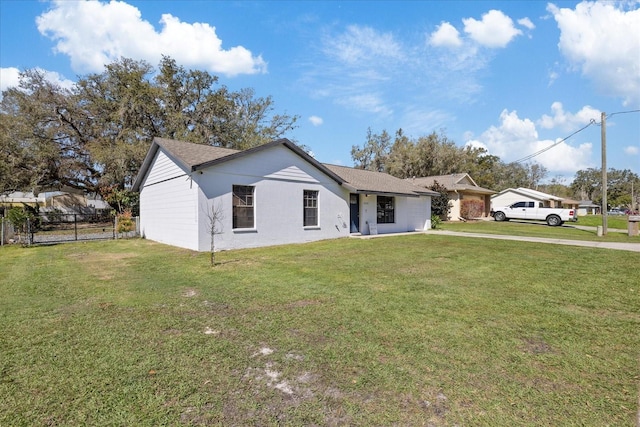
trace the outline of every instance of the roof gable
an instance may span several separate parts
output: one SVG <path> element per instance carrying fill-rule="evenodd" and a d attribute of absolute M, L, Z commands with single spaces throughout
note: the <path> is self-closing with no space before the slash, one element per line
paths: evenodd
<path fill-rule="evenodd" d="M 162 138 L 155 138 L 145 158 L 132 188 L 135 192 L 139 190 L 159 149 L 166 151 L 185 170 L 192 172 L 210 167 L 225 162 L 236 159 L 278 146 L 284 146 L 291 150 L 303 159 L 340 184 L 342 184 L 342 179 L 324 166 L 296 145 L 287 139 L 280 139 L 243 151 L 231 149 Z"/>
<path fill-rule="evenodd" d="M 520 187 L 516 189 L 512 188 L 505 189 L 491 197 L 494 198 L 500 196 L 509 192 L 511 192 L 527 197 L 539 200 L 547 200 L 562 201 L 562 198 L 527 188 Z"/>

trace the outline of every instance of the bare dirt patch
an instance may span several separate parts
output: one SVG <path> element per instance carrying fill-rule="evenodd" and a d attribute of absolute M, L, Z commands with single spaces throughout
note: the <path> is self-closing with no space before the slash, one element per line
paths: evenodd
<path fill-rule="evenodd" d="M 523 350 L 524 352 L 536 355 L 555 353 L 555 350 L 547 343 L 543 340 L 539 338 L 523 338 Z"/>
<path fill-rule="evenodd" d="M 99 280 L 105 281 L 114 279 L 115 270 L 114 266 L 118 266 L 127 265 L 129 260 L 137 257 L 138 255 L 134 253 L 77 253 L 66 256 L 75 260 L 73 261 L 84 266 Z"/>

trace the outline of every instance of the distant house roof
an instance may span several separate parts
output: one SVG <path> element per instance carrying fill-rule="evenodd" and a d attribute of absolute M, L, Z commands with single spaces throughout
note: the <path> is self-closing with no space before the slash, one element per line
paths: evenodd
<path fill-rule="evenodd" d="M 44 193 L 40 193 L 36 195 L 32 192 L 14 192 L 7 194 L 0 194 L 0 203 L 7 204 L 44 204 L 46 201 Z"/>
<path fill-rule="evenodd" d="M 577 202 L 579 203 L 579 207 L 600 207 L 600 205 L 594 204 L 595 203 L 591 200 L 584 200 Z"/>
<path fill-rule="evenodd" d="M 562 200 L 562 203 L 566 205 L 579 205 L 580 202 L 576 200 L 568 198 L 566 198 Z"/>
<path fill-rule="evenodd" d="M 483 194 L 495 194 L 495 191 L 478 186 L 468 173 L 460 173 L 455 174 L 432 176 L 407 179 L 415 185 L 428 188 L 434 185 L 436 181 L 443 186 L 449 191 L 465 191 Z"/>
<path fill-rule="evenodd" d="M 159 149 L 162 148 L 166 151 L 185 169 L 192 172 L 268 149 L 278 145 L 288 148 L 338 183 L 345 186 L 354 192 L 360 193 L 383 194 L 396 194 L 416 197 L 420 195 L 437 195 L 437 193 L 415 186 L 408 182 L 384 173 L 376 172 L 320 163 L 295 144 L 287 139 L 281 139 L 243 151 L 162 138 L 155 138 L 144 160 L 133 186 L 133 191 L 139 191 L 143 181 Z"/>
<path fill-rule="evenodd" d="M 494 198 L 504 194 L 510 192 L 516 193 L 526 197 L 532 198 L 538 200 L 552 200 L 561 202 L 563 199 L 559 197 L 534 190 L 526 188 L 520 187 L 516 189 L 510 188 L 503 190 L 496 194 L 491 197 Z"/>
<path fill-rule="evenodd" d="M 436 196 L 439 194 L 433 191 L 424 189 L 413 185 L 407 181 L 384 173 L 335 165 L 324 164 L 326 167 L 344 179 L 351 191 L 358 193 L 381 194 L 413 196 L 426 195 Z"/>

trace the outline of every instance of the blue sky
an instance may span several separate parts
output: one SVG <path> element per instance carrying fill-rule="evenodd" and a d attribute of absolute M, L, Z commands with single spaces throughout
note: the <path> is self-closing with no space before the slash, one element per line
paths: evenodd
<path fill-rule="evenodd" d="M 400 127 L 410 138 L 442 131 L 459 145 L 483 146 L 506 162 L 519 160 L 548 147 L 594 121 L 600 123 L 600 112 L 617 113 L 607 119 L 607 167 L 640 172 L 640 112 L 628 112 L 640 110 L 640 1 L 591 2 L 561 1 L 272 1 L 40 1 L 0 0 L 0 90 L 17 84 L 18 71 L 38 67 L 61 84 L 70 86 L 77 77 L 102 70 L 103 65 L 123 56 L 157 64 L 164 53 L 186 68 L 206 70 L 220 77 L 220 82 L 233 90 L 252 86 L 258 96 L 273 96 L 277 111 L 300 116 L 299 126 L 290 136 L 309 147 L 319 161 L 352 166 L 351 146 L 364 144 L 368 127 L 377 133 L 385 129 L 392 134 Z M 577 170 L 601 166 L 601 128 L 595 124 L 532 159 L 548 168 L 548 178 L 563 177 L 569 183 Z"/>

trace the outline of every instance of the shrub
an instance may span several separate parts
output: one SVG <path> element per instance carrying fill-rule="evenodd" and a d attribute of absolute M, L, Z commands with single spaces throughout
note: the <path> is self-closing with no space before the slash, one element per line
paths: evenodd
<path fill-rule="evenodd" d="M 485 203 L 481 200 L 477 200 L 470 199 L 466 200 L 462 200 L 461 203 L 460 213 L 462 218 L 469 219 L 478 218 L 482 217 L 485 207 Z"/>
<path fill-rule="evenodd" d="M 431 217 L 431 228 L 433 229 L 437 229 L 441 225 L 442 221 L 439 215 L 433 214 Z"/>
<path fill-rule="evenodd" d="M 131 210 L 126 209 L 122 214 L 117 215 L 117 233 L 124 233 L 133 231 L 135 227 L 135 223 L 133 219 Z"/>
<path fill-rule="evenodd" d="M 439 196 L 433 197 L 431 202 L 432 208 L 432 214 L 437 215 L 441 218 L 439 219 L 446 221 L 448 217 L 452 204 L 449 199 L 448 191 L 445 186 L 441 185 L 438 181 L 434 181 L 433 185 L 428 188 L 431 190 L 440 193 Z"/>

